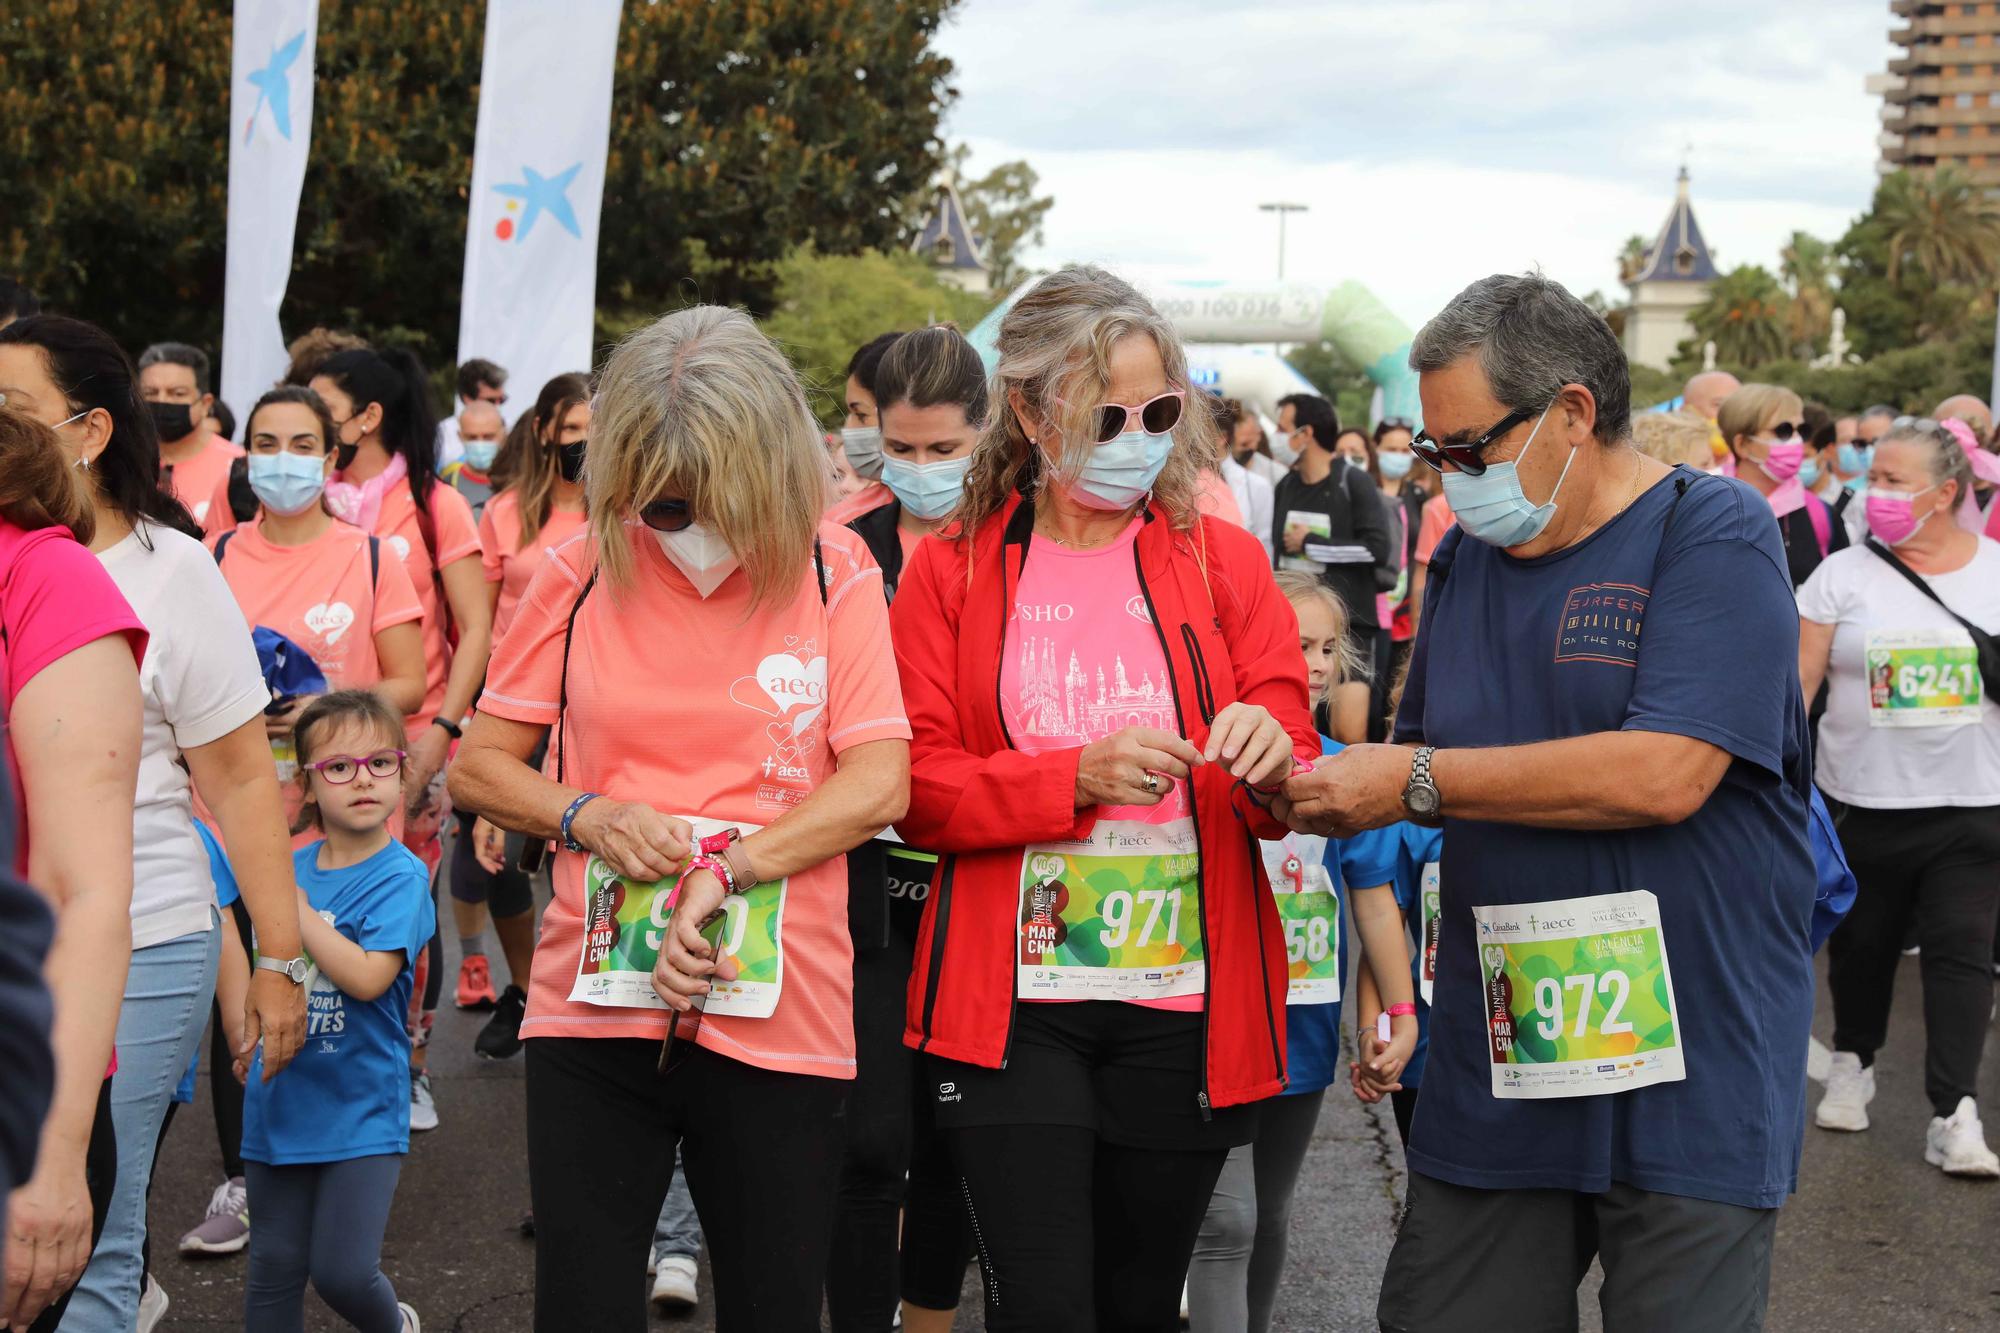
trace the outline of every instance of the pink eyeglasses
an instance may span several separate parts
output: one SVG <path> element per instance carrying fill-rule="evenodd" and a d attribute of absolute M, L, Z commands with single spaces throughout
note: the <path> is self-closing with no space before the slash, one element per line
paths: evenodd
<path fill-rule="evenodd" d="M 1171 390 L 1134 407 L 1108 402 L 1096 407 L 1096 444 L 1107 443 L 1126 432 L 1136 420 L 1146 434 L 1157 436 L 1171 432 L 1179 422 L 1184 410 L 1184 390 Z M 1056 402 L 1067 408 L 1070 404 L 1057 397 Z"/>

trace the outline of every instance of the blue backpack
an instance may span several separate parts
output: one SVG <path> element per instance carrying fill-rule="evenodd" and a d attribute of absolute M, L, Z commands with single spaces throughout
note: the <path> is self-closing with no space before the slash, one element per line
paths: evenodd
<path fill-rule="evenodd" d="M 1816 895 L 1810 927 L 1811 948 L 1816 953 L 1848 913 L 1855 901 L 1858 885 L 1847 860 L 1830 813 L 1817 787 L 1812 785 L 1809 789 L 1809 836 L 1816 876 Z"/>

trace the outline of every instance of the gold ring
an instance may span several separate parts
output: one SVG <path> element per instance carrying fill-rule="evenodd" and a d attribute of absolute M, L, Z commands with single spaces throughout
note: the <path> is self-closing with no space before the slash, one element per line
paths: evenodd
<path fill-rule="evenodd" d="M 1149 771 L 1144 774 L 1144 786 L 1149 794 L 1157 794 L 1159 790 L 1159 780 L 1158 775 Z"/>

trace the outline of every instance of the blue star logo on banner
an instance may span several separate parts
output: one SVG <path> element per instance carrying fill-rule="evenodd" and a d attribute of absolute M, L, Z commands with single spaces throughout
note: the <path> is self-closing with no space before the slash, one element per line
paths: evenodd
<path fill-rule="evenodd" d="M 581 231 L 566 192 L 583 165 L 579 162 L 554 176 L 546 177 L 524 164 L 521 182 L 497 184 L 492 188 L 498 193 L 509 198 L 508 213 L 519 213 L 518 222 L 512 216 L 501 219 L 495 229 L 496 236 L 503 241 L 514 239 L 524 240 L 544 211 L 574 237 L 581 238 Z"/>
<path fill-rule="evenodd" d="M 292 137 L 290 98 L 290 70 L 304 48 L 305 33 L 303 29 L 274 50 L 268 65 L 247 75 L 248 81 L 258 89 L 258 96 L 246 126 L 246 143 L 251 139 L 258 114 L 268 103 L 274 128 L 286 141 Z"/>

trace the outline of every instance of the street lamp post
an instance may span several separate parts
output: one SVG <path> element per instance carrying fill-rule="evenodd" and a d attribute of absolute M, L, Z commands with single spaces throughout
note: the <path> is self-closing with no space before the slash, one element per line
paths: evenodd
<path fill-rule="evenodd" d="M 1277 276 L 1281 281 L 1285 275 L 1286 222 L 1288 214 L 1308 212 L 1308 205 L 1285 202 L 1266 202 L 1259 205 L 1260 211 L 1276 213 L 1278 217 L 1279 229 L 1278 263 Z"/>

